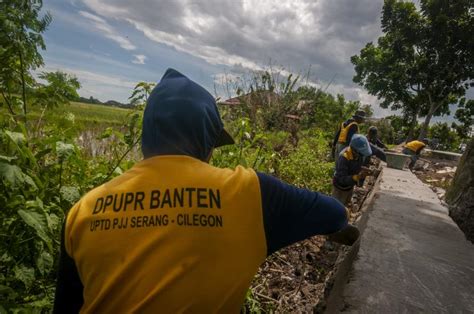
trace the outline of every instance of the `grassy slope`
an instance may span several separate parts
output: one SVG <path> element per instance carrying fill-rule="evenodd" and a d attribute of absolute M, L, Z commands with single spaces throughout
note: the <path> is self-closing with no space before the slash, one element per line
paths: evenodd
<path fill-rule="evenodd" d="M 66 105 L 61 108 L 55 108 L 56 113 L 60 114 L 69 112 L 75 115 L 76 121 L 82 121 L 87 122 L 91 121 L 100 122 L 105 122 L 115 124 L 121 124 L 125 121 L 130 110 L 122 108 L 99 105 L 94 104 L 90 104 L 75 102 L 71 102 L 70 106 Z"/>
<path fill-rule="evenodd" d="M 127 119 L 127 115 L 131 110 L 121 108 L 76 102 L 72 102 L 68 104 L 46 110 L 44 114 L 43 120 L 52 122 L 52 121 L 65 118 L 70 113 L 74 115 L 75 122 L 85 126 L 89 124 L 103 123 L 110 125 L 121 125 L 125 123 Z M 29 120 L 36 120 L 42 115 L 42 108 L 31 106 L 29 106 L 28 111 L 29 111 L 28 116 Z M 0 112 L 2 116 L 8 113 L 6 106 L 0 106 Z M 16 110 L 18 114 L 21 110 Z"/>

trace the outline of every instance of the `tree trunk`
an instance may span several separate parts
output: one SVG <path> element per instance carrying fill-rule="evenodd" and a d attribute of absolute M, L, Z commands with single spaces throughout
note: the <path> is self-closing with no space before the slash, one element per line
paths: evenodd
<path fill-rule="evenodd" d="M 9 99 L 10 98 L 6 96 L 2 90 L 2 96 L 6 103 L 11 114 L 14 116 L 16 115 L 12 107 L 11 103 Z"/>
<path fill-rule="evenodd" d="M 408 135 L 407 136 L 406 142 L 413 140 L 414 136 L 414 131 L 417 121 L 417 114 L 413 114 L 411 118 Z"/>
<path fill-rule="evenodd" d="M 432 101 L 432 97 L 430 92 L 428 90 L 427 94 L 430 106 L 430 108 L 427 115 L 426 114 L 425 120 L 421 127 L 419 136 L 418 137 L 419 140 L 423 140 L 426 136 L 430 121 L 433 115 L 438 109 L 442 103 L 443 102 L 439 102 L 437 103 Z"/>
<path fill-rule="evenodd" d="M 418 138 L 420 140 L 424 139 L 426 136 L 430 121 L 433 115 L 435 110 L 431 110 L 433 109 L 433 104 L 425 118 L 425 120 L 422 125 Z"/>
<path fill-rule="evenodd" d="M 472 138 L 458 165 L 456 173 L 452 183 L 446 194 L 446 201 L 449 206 L 449 214 L 465 234 L 467 239 L 474 243 L 474 138 Z"/>

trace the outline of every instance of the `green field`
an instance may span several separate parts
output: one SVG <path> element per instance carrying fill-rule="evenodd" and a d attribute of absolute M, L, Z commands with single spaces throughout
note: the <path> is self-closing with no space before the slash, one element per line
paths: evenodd
<path fill-rule="evenodd" d="M 75 102 L 71 102 L 70 105 L 66 105 L 62 107 L 53 109 L 55 114 L 63 114 L 69 112 L 75 115 L 77 121 L 98 122 L 104 122 L 114 124 L 122 124 L 127 119 L 127 115 L 131 112 L 129 109 L 93 104 L 90 104 Z"/>
<path fill-rule="evenodd" d="M 51 123 L 51 122 L 63 124 L 67 121 L 72 122 L 79 129 L 81 129 L 96 125 L 115 126 L 120 126 L 126 124 L 128 115 L 132 110 L 115 107 L 96 104 L 91 104 L 76 102 L 69 102 L 71 103 L 52 108 L 47 108 L 43 113 L 43 108 L 36 106 L 28 106 L 29 111 L 27 115 L 29 121 L 37 121 L 41 118 L 43 122 Z M 4 118 L 8 117 L 9 112 L 5 104 L 0 105 L 0 115 Z M 21 109 L 16 109 L 15 112 L 20 113 Z"/>

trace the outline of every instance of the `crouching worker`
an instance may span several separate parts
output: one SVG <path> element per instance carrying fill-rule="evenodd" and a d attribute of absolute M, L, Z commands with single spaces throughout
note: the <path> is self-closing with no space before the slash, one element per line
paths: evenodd
<path fill-rule="evenodd" d="M 315 235 L 331 235 L 331 240 L 351 245 L 358 239 L 358 229 L 349 225 L 346 208 L 335 198 L 289 185 L 271 176 L 239 166 L 233 170 L 213 167 L 208 163 L 215 147 L 235 143 L 223 127 L 214 98 L 203 88 L 177 71 L 169 69 L 150 95 L 143 116 L 142 139 L 143 160 L 121 175 L 87 193 L 68 213 L 63 230 L 58 278 L 54 309 L 54 313 L 177 313 L 182 312 L 209 313 L 213 312 L 238 313 L 244 301 L 245 295 L 258 268 L 267 256 L 284 247 Z"/>
<path fill-rule="evenodd" d="M 422 150 L 426 147 L 426 144 L 422 141 L 415 140 L 410 142 L 406 143 L 402 151 L 403 153 L 404 154 L 412 156 L 410 158 L 411 160 L 409 164 L 409 169 L 412 170 L 416 163 Z"/>
<path fill-rule="evenodd" d="M 336 162 L 336 170 L 333 179 L 332 197 L 333 196 L 346 206 L 348 206 L 352 197 L 354 186 L 357 185 L 361 186 L 365 177 L 371 174 L 371 170 L 363 166 L 366 159 L 372 156 L 373 152 L 369 143 L 366 137 L 356 133 L 352 138 L 349 146 L 341 152 Z"/>
<path fill-rule="evenodd" d="M 372 152 L 372 156 L 374 156 L 380 160 L 387 162 L 386 161 L 386 155 L 383 149 L 387 149 L 386 145 L 378 138 L 378 131 L 377 127 L 373 126 L 371 126 L 368 131 L 367 138 L 369 142 Z M 370 166 L 370 159 L 372 158 L 368 157 L 370 158 L 365 158 L 364 165 L 365 166 Z"/>
<path fill-rule="evenodd" d="M 387 149 L 387 146 L 379 139 L 378 135 L 378 131 L 377 127 L 373 126 L 370 126 L 368 130 L 367 138 L 369 142 L 369 143 L 382 149 Z"/>

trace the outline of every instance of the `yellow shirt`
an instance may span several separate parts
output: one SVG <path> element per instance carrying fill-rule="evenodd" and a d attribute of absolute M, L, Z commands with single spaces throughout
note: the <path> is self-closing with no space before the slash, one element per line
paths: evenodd
<path fill-rule="evenodd" d="M 412 141 L 406 144 L 405 147 L 411 150 L 416 153 L 422 148 L 424 148 L 426 146 L 423 142 L 416 140 L 414 141 Z"/>
<path fill-rule="evenodd" d="M 189 312 L 200 313 L 221 312 L 226 313 L 239 312 L 247 290 L 259 266 L 266 257 L 266 244 L 264 231 L 259 184 L 255 171 L 239 167 L 234 170 L 215 168 L 194 158 L 183 156 L 157 156 L 140 162 L 120 176 L 88 193 L 69 212 L 66 223 L 65 236 L 66 251 L 74 260 L 84 287 L 84 303 L 81 313 L 168 313 Z"/>

